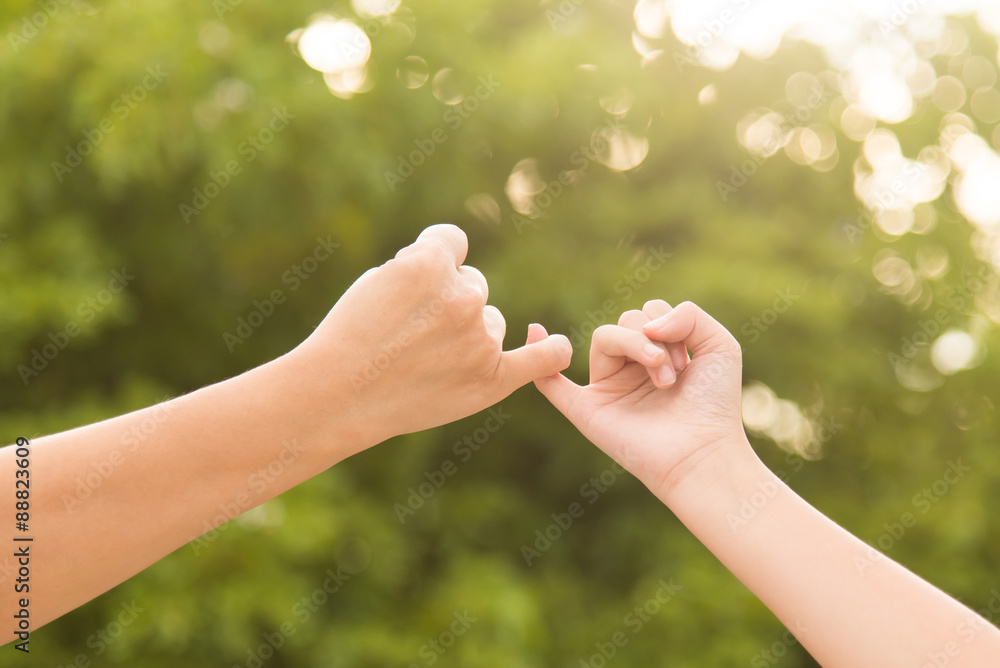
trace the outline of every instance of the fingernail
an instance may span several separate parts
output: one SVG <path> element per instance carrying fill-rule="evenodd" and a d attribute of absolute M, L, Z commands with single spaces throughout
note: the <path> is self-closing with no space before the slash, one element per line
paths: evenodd
<path fill-rule="evenodd" d="M 689 361 L 686 352 L 680 349 L 675 348 L 671 350 L 671 359 L 676 372 L 682 371 L 685 368 Z"/>
<path fill-rule="evenodd" d="M 643 347 L 643 351 L 647 356 L 653 360 L 658 359 L 663 352 L 663 349 L 651 343 L 646 343 Z"/>
<path fill-rule="evenodd" d="M 670 365 L 665 365 L 658 368 L 657 374 L 661 385 L 666 386 L 672 385 L 676 380 L 676 375 L 673 369 Z"/>

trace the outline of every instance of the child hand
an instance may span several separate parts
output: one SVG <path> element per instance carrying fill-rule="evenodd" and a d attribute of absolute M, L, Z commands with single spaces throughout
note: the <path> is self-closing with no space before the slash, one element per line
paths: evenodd
<path fill-rule="evenodd" d="M 559 373 L 534 381 L 539 390 L 588 438 L 664 500 L 668 491 L 710 454 L 721 449 L 748 447 L 741 420 L 741 351 L 738 343 L 724 327 L 693 303 L 686 302 L 673 309 L 661 299 L 647 302 L 642 309 L 623 313 L 617 326 L 605 325 L 594 331 L 590 355 L 590 384 L 580 387 Z M 528 344 L 545 339 L 546 331 L 538 324 L 529 328 Z"/>

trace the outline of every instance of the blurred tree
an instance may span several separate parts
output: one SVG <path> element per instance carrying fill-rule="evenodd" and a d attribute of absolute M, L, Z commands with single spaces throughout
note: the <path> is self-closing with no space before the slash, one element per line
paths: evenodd
<path fill-rule="evenodd" d="M 993 389 L 1000 362 L 984 354 L 995 337 L 998 285 L 970 245 L 978 237 L 947 194 L 920 211 L 938 221 L 915 234 L 891 235 L 857 201 L 854 183 L 863 148 L 844 129 L 844 78 L 808 43 L 787 41 L 766 61 L 742 57 L 723 73 L 695 65 L 672 34 L 633 49 L 633 8 L 628 2 L 408 2 L 389 17 L 359 18 L 349 4 L 206 2 L 11 2 L 0 9 L 8 44 L 0 50 L 0 279 L 0 415 L 8 436 L 49 433 L 124 412 L 241 372 L 297 345 L 359 273 L 384 261 L 428 224 L 454 221 L 470 234 L 470 259 L 491 281 L 491 301 L 505 313 L 512 346 L 533 320 L 580 341 L 571 375 L 583 378 L 590 331 L 650 298 L 697 301 L 734 332 L 744 346 L 747 419 L 760 454 L 809 500 L 845 526 L 976 608 L 999 598 L 1000 522 L 989 510 L 1000 502 L 1000 459 Z M 203 537 L 102 597 L 34 634 L 36 658 L 50 665 L 237 666 L 649 666 L 815 666 L 775 620 L 650 494 L 587 443 L 530 387 L 502 403 L 503 425 L 489 434 L 484 414 L 373 449 Z M 372 40 L 367 93 L 306 67 L 293 44 L 316 11 L 355 19 Z M 980 350 L 973 369 L 945 376 L 931 363 L 931 342 L 947 327 L 968 331 Z M 937 140 L 946 112 L 920 99 L 911 118 L 892 127 L 908 155 Z M 971 20 L 949 20 L 950 29 L 972 38 L 965 49 L 931 58 L 938 75 L 953 74 L 974 54 L 995 53 L 997 44 Z M 828 129 L 839 157 L 804 167 L 788 135 L 814 125 Z M 783 120 L 766 158 L 744 148 L 734 127 L 770 111 Z M 683 587 L 644 620 L 632 612 L 655 598 L 664 581 Z M 586 511 L 565 530 L 552 522 L 575 501 Z M 791 99 L 803 75 L 820 88 L 811 102 Z M 599 651 L 618 630 L 629 640 L 608 660 Z M 958 461 L 969 468 L 955 485 L 940 482 Z M 900 536 L 893 527 L 907 511 L 918 520 Z M 310 261 L 316 248 L 335 245 L 328 261 Z M 445 459 L 459 469 L 436 488 Z M 541 554 L 526 563 L 523 545 Z"/>

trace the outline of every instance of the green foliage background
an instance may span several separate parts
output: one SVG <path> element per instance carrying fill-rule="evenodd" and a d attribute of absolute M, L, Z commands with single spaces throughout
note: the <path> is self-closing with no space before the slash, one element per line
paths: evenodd
<path fill-rule="evenodd" d="M 606 299 L 623 311 L 652 298 L 698 301 L 744 343 L 744 383 L 759 381 L 839 427 L 819 460 L 800 463 L 767 438 L 753 437 L 758 451 L 809 501 L 867 541 L 876 541 L 905 512 L 917 512 L 918 523 L 890 547 L 889 554 L 977 609 L 1000 587 L 1000 460 L 994 395 L 1000 362 L 995 356 L 923 393 L 903 388 L 887 360 L 936 308 L 947 308 L 954 327 L 983 321 L 972 299 L 955 308 L 946 297 L 982 264 L 970 251 L 971 226 L 955 210 L 949 191 L 935 204 L 940 222 L 931 233 L 890 240 L 872 231 L 851 242 L 843 229 L 859 215 L 851 167 L 860 147 L 838 132 L 839 164 L 823 174 L 776 155 L 724 202 L 715 185 L 748 157 L 735 140 L 735 123 L 748 108 L 780 104 L 790 74 L 829 70 L 816 48 L 790 41 L 764 63 L 743 57 L 726 73 L 675 64 L 676 42 L 663 39 L 664 56 L 644 65 L 631 46 L 632 4 L 591 0 L 574 11 L 571 30 L 553 30 L 540 4 L 524 0 L 406 1 L 395 22 L 373 38 L 374 90 L 338 100 L 284 39 L 318 11 L 351 15 L 350 5 L 306 0 L 238 4 L 220 15 L 221 2 L 110 1 L 66 4 L 27 45 L 0 44 L 0 282 L 0 421 L 6 438 L 40 435 L 113 416 L 239 373 L 289 349 L 303 339 L 357 275 L 390 257 L 428 224 L 453 221 L 470 235 L 470 261 L 491 281 L 491 301 L 507 316 L 509 346 L 518 345 L 532 320 L 560 333 L 583 328 Z M 451 446 L 483 425 L 485 414 L 376 447 L 322 474 L 225 529 L 199 553 L 185 547 L 105 595 L 33 634 L 36 665 L 70 665 L 80 653 L 96 665 L 245 666 L 266 635 L 291 621 L 296 631 L 264 666 L 429 666 L 419 649 L 466 609 L 477 620 L 436 665 L 473 667 L 579 666 L 618 630 L 630 638 L 608 666 L 747 666 L 778 642 L 778 666 L 816 666 L 800 647 L 782 645 L 783 627 L 633 478 L 622 476 L 531 567 L 520 550 L 582 494 L 580 487 L 612 465 L 529 386 L 502 403 L 510 418 L 468 462 L 459 462 Z M 649 141 L 649 155 L 638 169 L 622 174 L 595 163 L 532 224 L 517 230 L 503 186 L 516 162 L 533 156 L 545 181 L 553 181 L 608 116 L 597 101 L 627 85 L 637 96 L 623 123 Z M 453 131 L 429 85 L 409 91 L 394 73 L 414 53 L 436 70 L 453 67 L 469 91 L 483 75 L 502 85 Z M 951 268 L 939 279 L 921 278 L 931 299 L 906 307 L 871 275 L 874 254 L 890 246 L 913 264 L 920 249 L 944 248 Z M 221 337 L 282 282 L 282 275 L 327 235 L 341 247 L 245 342 L 230 353 Z M 136 278 L 27 386 L 17 370 L 124 266 Z M 178 211 L 266 124 L 278 106 L 296 117 L 189 225 Z M 72 172 L 57 180 L 52 165 L 111 113 L 111 105 L 158 65 L 169 75 Z M 439 126 L 449 139 L 392 193 L 383 174 Z M 460 470 L 403 525 L 393 508 L 449 458 Z M 941 112 L 923 103 L 911 119 L 895 127 L 906 151 L 936 141 Z M 925 514 L 915 510 L 913 497 L 940 478 L 957 458 L 973 469 Z M 684 588 L 636 634 L 623 618 L 671 579 Z M 292 610 L 339 567 L 352 576 L 304 622 Z M 630 296 L 614 288 L 647 260 L 650 245 L 673 256 Z M 750 324 L 786 289 L 802 297 L 752 343 Z M 145 611 L 109 645 L 94 640 L 132 599 Z M 11 0 L 0 9 L 0 23 L 15 33 L 40 4 Z M 253 95 L 233 112 L 218 103 L 220 81 L 245 81 Z M 500 223 L 483 222 L 467 210 L 465 200 L 483 192 L 500 203 Z M 223 24 L 229 45 L 210 55 L 198 40 Z M 953 21 L 972 36 L 973 52 L 997 52 L 971 21 Z M 715 83 L 718 101 L 700 106 L 697 91 Z M 583 379 L 587 354 L 579 347 L 570 375 Z M 981 345 L 994 350 L 997 334 L 987 324 Z M 826 104 L 815 118 L 830 123 Z"/>

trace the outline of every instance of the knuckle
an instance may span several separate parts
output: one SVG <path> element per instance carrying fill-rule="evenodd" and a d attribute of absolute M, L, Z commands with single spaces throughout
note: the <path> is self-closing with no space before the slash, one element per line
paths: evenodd
<path fill-rule="evenodd" d="M 487 305 L 484 309 L 484 320 L 486 321 L 487 331 L 493 338 L 499 338 L 502 342 L 506 328 L 506 322 L 501 312 L 495 307 Z"/>
<path fill-rule="evenodd" d="M 504 326 L 507 324 L 501 311 L 496 307 L 492 305 L 486 305 L 484 308 L 487 317 L 493 320 L 497 325 Z"/>
<path fill-rule="evenodd" d="M 428 267 L 448 267 L 450 264 L 450 257 L 448 251 L 442 244 L 434 242 L 425 242 L 420 244 L 418 256 Z"/>
<path fill-rule="evenodd" d="M 463 230 L 459 227 L 450 223 L 438 223 L 428 227 L 426 231 L 430 231 L 453 235 L 463 238 L 466 236 Z"/>
<path fill-rule="evenodd" d="M 398 251 L 391 262 L 402 267 L 411 267 L 425 261 L 425 250 L 423 244 L 414 244 L 403 248 Z"/>
<path fill-rule="evenodd" d="M 551 360 L 554 366 L 558 366 L 558 368 L 563 369 L 567 368 L 572 361 L 573 351 L 572 345 L 567 338 L 564 345 L 553 346 L 550 348 L 551 356 Z"/>
<path fill-rule="evenodd" d="M 638 316 L 642 316 L 642 312 L 639 310 L 634 309 L 623 312 L 618 319 L 618 325 L 623 326 L 627 322 L 637 317 Z"/>
<path fill-rule="evenodd" d="M 445 251 L 436 244 L 416 244 L 401 251 L 392 262 L 396 263 L 401 271 L 408 274 L 416 284 L 428 285 L 428 278 L 435 279 L 442 274 L 447 265 L 445 261 Z"/>
<path fill-rule="evenodd" d="M 484 295 L 488 294 L 489 289 L 487 280 L 480 270 L 464 264 L 459 270 L 460 278 L 466 283 L 475 287 L 475 289 Z"/>
<path fill-rule="evenodd" d="M 707 315 L 696 303 L 689 301 L 684 301 L 673 308 L 673 312 L 677 314 L 674 317 L 690 323 L 694 326 L 703 321 Z"/>
<path fill-rule="evenodd" d="M 548 346 L 539 358 L 539 368 L 548 369 L 557 367 L 562 365 L 566 354 L 562 352 L 561 347 L 552 346 Z"/>
<path fill-rule="evenodd" d="M 452 288 L 452 305 L 455 311 L 464 316 L 468 316 L 483 311 L 484 306 L 483 301 L 483 296 L 480 290 L 474 286 L 466 284 L 460 284 Z"/>
<path fill-rule="evenodd" d="M 615 336 L 621 326 L 606 324 L 600 326 L 595 329 L 592 335 L 592 339 L 596 341 L 605 341 Z"/>

